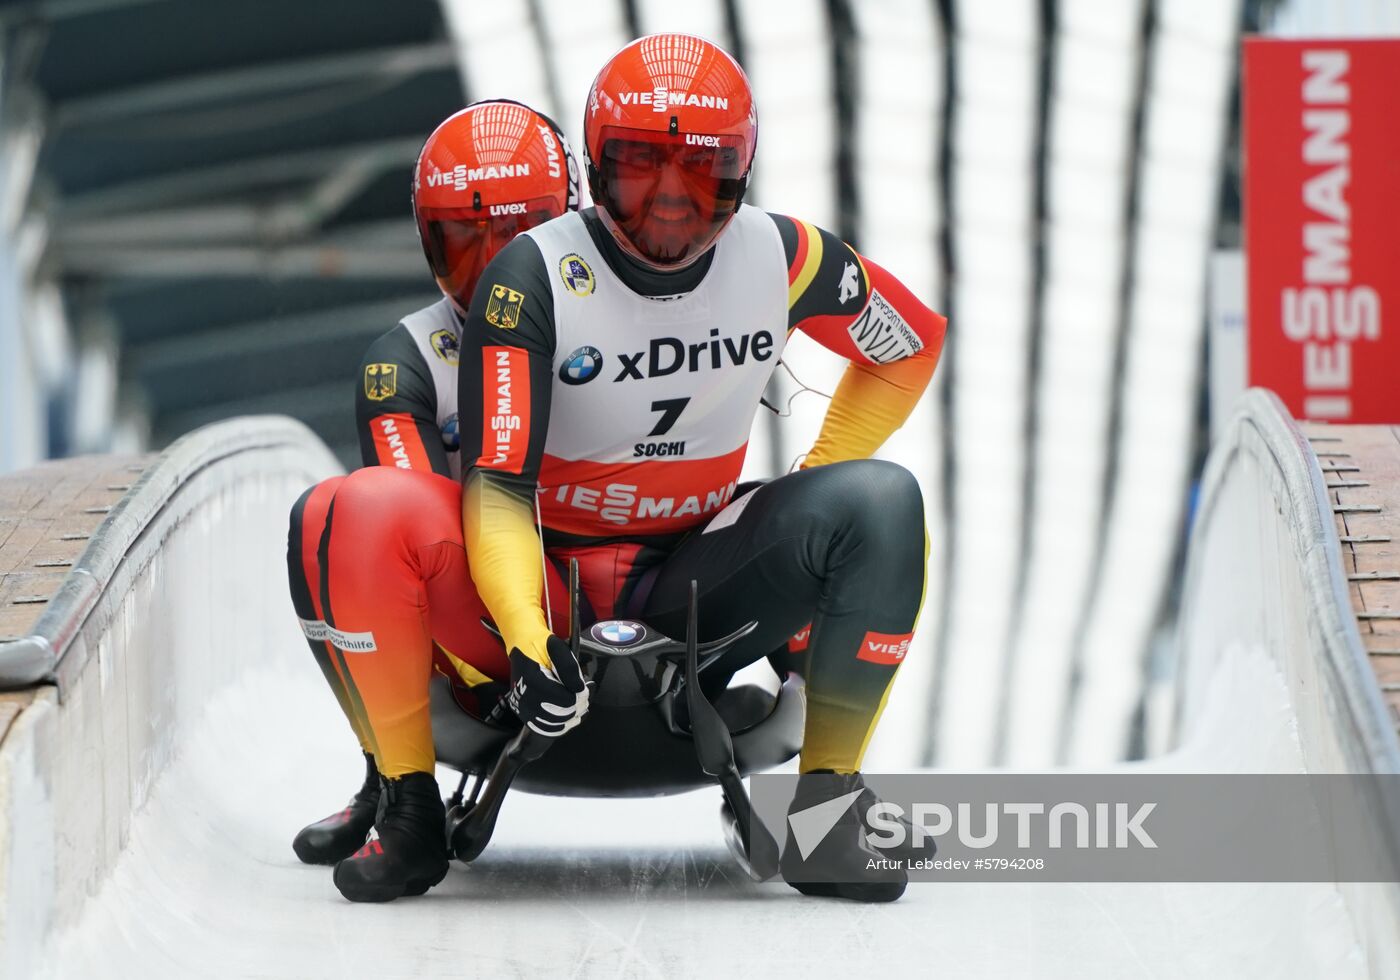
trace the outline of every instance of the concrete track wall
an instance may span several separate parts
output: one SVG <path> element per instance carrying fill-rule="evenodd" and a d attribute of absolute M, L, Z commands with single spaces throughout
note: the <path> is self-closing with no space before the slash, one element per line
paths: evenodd
<path fill-rule="evenodd" d="M 52 682 L 20 715 L 0 751 L 0 974 L 15 978 L 31 976 L 47 939 L 76 917 L 108 876 L 127 841 L 132 820 L 177 749 L 177 735 L 188 732 L 210 698 L 242 673 L 285 653 L 297 639 L 286 594 L 285 529 L 289 506 L 305 487 L 340 468 L 328 451 L 305 427 L 283 418 L 249 418 L 208 427 L 175 443 L 104 521 L 69 579 L 72 586 L 54 600 L 40 625 L 52 632 Z M 36 645 L 32 640 L 22 649 L 8 651 L 0 644 L 0 664 L 13 652 L 30 663 Z"/>
<path fill-rule="evenodd" d="M 1180 666 L 1175 695 L 1177 739 L 1187 739 L 1229 658 L 1264 654 L 1285 683 L 1305 772 L 1400 774 L 1400 750 L 1357 630 L 1331 507 L 1317 458 L 1303 434 L 1273 394 L 1256 388 L 1244 394 L 1224 436 L 1214 448 L 1206 468 L 1201 503 L 1190 544 L 1179 631 Z M 1340 885 L 1365 944 L 1374 977 L 1400 977 L 1400 885 Z M 1376 839 L 1393 847 L 1400 834 L 1400 815 L 1376 809 Z"/>

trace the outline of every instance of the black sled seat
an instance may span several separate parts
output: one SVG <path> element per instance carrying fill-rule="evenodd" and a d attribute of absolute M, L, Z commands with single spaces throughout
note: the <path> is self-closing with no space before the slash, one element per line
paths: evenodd
<path fill-rule="evenodd" d="M 594 686 L 586 719 L 516 776 L 512 785 L 531 793 L 556 796 L 631 797 L 675 794 L 715 783 L 702 769 L 690 731 L 684 686 L 683 645 L 654 633 L 637 621 L 607 621 L 583 630 L 580 659 Z M 776 695 L 752 683 L 729 687 L 713 699 L 713 706 L 730 733 L 735 764 L 741 775 L 771 769 L 793 758 L 801 750 L 805 711 L 805 686 L 800 676 L 789 673 Z M 435 676 L 429 690 L 437 761 L 466 774 L 488 774 L 518 730 L 488 723 L 460 706 L 447 677 Z M 751 628 L 701 648 L 702 654 L 709 648 L 709 663 Z"/>
<path fill-rule="evenodd" d="M 506 793 L 514 783 L 536 793 L 577 796 L 633 796 L 670 794 L 718 782 L 724 795 L 725 840 L 748 873 L 761 881 L 776 869 L 779 851 L 775 838 L 753 811 L 742 775 L 782 763 L 800 751 L 805 715 L 805 690 L 799 676 L 789 673 L 775 698 L 756 686 L 727 687 L 715 700 L 724 705 L 723 713 L 709 697 L 701 680 L 727 650 L 757 628 L 752 621 L 724 638 L 699 642 L 698 582 L 691 580 L 685 642 L 678 642 L 632 620 L 608 620 L 583 630 L 580 620 L 578 562 L 569 561 L 569 646 L 592 685 L 588 717 L 567 735 L 550 739 L 525 726 L 513 732 L 491 723 L 509 713 L 499 702 L 484 720 L 459 708 L 451 690 L 440 684 L 431 695 L 437 758 L 458 768 L 463 777 L 447 806 L 448 853 L 469 864 L 488 847 Z M 477 777 L 469 798 L 463 795 L 471 775 Z"/>
<path fill-rule="evenodd" d="M 715 783 L 700 767 L 690 733 L 677 725 L 674 692 L 657 704 L 591 707 L 585 721 L 515 778 L 515 787 L 541 795 L 608 797 L 657 796 L 684 792 Z M 726 689 L 713 703 L 731 733 L 736 764 L 742 776 L 780 766 L 800 752 L 805 716 L 805 691 L 802 678 L 790 673 L 776 695 L 749 683 Z M 489 724 L 459 706 L 445 677 L 434 677 L 430 692 L 437 761 L 463 773 L 482 774 L 488 772 L 517 730 Z"/>

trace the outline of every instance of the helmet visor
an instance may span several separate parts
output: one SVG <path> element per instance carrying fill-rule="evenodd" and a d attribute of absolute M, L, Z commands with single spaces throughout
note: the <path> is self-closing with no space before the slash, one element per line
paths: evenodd
<path fill-rule="evenodd" d="M 556 217 L 561 213 L 556 198 L 548 197 L 515 204 L 493 205 L 484 208 L 422 209 L 419 215 L 420 234 L 429 263 L 439 286 L 463 311 L 467 309 L 480 276 L 493 257 L 518 234 Z"/>
<path fill-rule="evenodd" d="M 746 164 L 742 136 L 714 136 L 689 133 L 676 135 L 609 126 L 602 129 L 599 162 L 601 198 L 599 202 L 634 252 L 644 260 L 662 267 L 683 265 L 699 256 L 711 245 L 738 207 Z"/>

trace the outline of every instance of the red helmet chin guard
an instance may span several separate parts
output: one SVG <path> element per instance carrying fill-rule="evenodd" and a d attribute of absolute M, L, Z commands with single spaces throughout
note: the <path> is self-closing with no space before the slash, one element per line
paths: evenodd
<path fill-rule="evenodd" d="M 736 213 L 744 195 L 756 144 L 756 113 L 749 81 L 736 61 L 719 47 L 700 37 L 684 34 L 657 34 L 638 39 L 622 49 L 602 69 L 593 84 L 587 104 L 584 131 L 589 186 L 602 222 L 622 249 L 638 261 L 663 271 L 689 266 L 710 248 Z"/>
<path fill-rule="evenodd" d="M 578 167 L 559 128 L 547 117 L 522 104 L 504 100 L 473 103 L 441 123 L 427 139 L 415 166 L 412 201 L 420 242 L 438 286 L 460 314 L 464 316 L 481 273 L 492 258 L 517 234 L 578 207 Z"/>

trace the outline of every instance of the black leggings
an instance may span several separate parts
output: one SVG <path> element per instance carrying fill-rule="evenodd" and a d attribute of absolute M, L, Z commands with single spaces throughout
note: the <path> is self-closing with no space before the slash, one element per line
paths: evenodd
<path fill-rule="evenodd" d="M 754 620 L 759 626 L 727 653 L 711 678 L 720 687 L 734 671 L 771 654 L 810 624 L 805 650 L 795 654 L 796 666 L 808 681 L 808 720 L 801 768 L 856 770 L 899 663 L 903 660 L 924 595 L 926 548 L 922 494 L 915 478 L 899 464 L 861 459 L 800 471 L 771 481 L 727 507 L 705 529 L 690 536 L 639 586 L 628 611 L 670 636 L 684 636 L 690 580 L 698 581 L 700 639 L 719 638 Z"/>

